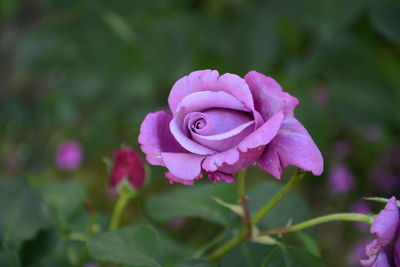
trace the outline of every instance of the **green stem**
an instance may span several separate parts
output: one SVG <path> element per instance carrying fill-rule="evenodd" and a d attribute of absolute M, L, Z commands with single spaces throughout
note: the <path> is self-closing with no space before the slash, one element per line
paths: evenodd
<path fill-rule="evenodd" d="M 251 235 L 252 224 L 251 220 L 250 213 L 247 206 L 247 197 L 245 194 L 245 180 L 247 169 L 247 168 L 238 173 L 237 177 L 238 197 L 238 201 L 240 204 L 242 208 L 243 214 L 243 222 L 246 228 L 248 228 L 248 234 Z"/>
<path fill-rule="evenodd" d="M 136 194 L 121 194 L 119 197 L 117 202 L 114 208 L 110 226 L 110 230 L 114 230 L 118 229 L 122 215 L 123 211 L 125 208 L 127 204 L 135 195 Z"/>
<path fill-rule="evenodd" d="M 333 221 L 351 221 L 362 222 L 370 224 L 374 221 L 374 216 L 370 215 L 355 213 L 338 213 L 336 214 L 332 214 L 319 217 L 315 218 L 309 220 L 292 226 L 279 228 L 260 232 L 260 234 L 264 235 L 275 234 L 283 234 L 292 233 L 298 231 L 320 224 Z"/>
<path fill-rule="evenodd" d="M 247 237 L 249 232 L 248 228 L 242 228 L 242 230 L 238 234 L 234 236 L 224 244 L 221 246 L 213 253 L 208 257 L 208 261 L 210 262 L 214 262 L 216 261 L 234 248 L 238 245 Z"/>
<path fill-rule="evenodd" d="M 255 225 L 263 219 L 265 215 L 283 199 L 291 189 L 299 183 L 303 177 L 304 177 L 305 173 L 304 171 L 299 169 L 297 172 L 280 191 L 274 195 L 274 197 L 268 201 L 265 205 L 252 216 L 252 221 L 253 225 Z"/>
<path fill-rule="evenodd" d="M 250 222 L 252 225 L 256 225 L 275 205 L 279 203 L 279 202 L 294 186 L 298 184 L 305 174 L 304 170 L 299 170 L 280 191 L 275 194 L 273 198 L 269 201 L 258 211 L 253 215 Z M 214 251 L 208 258 L 208 261 L 212 262 L 216 261 L 234 248 L 246 239 L 249 234 L 251 229 L 244 227 L 238 234 L 234 236 L 221 246 Z M 238 187 L 241 188 L 241 186 Z"/>

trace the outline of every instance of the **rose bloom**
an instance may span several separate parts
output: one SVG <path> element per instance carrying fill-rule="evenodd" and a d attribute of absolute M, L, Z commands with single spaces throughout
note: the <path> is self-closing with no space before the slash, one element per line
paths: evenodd
<path fill-rule="evenodd" d="M 371 226 L 370 232 L 378 237 L 375 239 L 366 246 L 365 253 L 367 258 L 360 260 L 363 267 L 400 267 L 400 236 L 399 213 L 396 198 L 392 197 L 388 202 L 385 207 L 377 216 L 374 220 Z"/>
<path fill-rule="evenodd" d="M 66 141 L 59 144 L 56 151 L 55 156 L 55 161 L 58 168 L 62 170 L 73 170 L 78 169 L 81 165 L 83 158 L 83 151 L 82 147 L 79 142 L 72 140 L 68 141 Z"/>
<path fill-rule="evenodd" d="M 136 151 L 131 148 L 127 147 L 117 150 L 114 154 L 114 160 L 109 181 L 109 188 L 111 192 L 115 192 L 117 186 L 125 179 L 132 185 L 133 189 L 140 189 L 144 185 L 145 179 L 145 170 L 144 165 L 142 160 Z"/>
<path fill-rule="evenodd" d="M 206 174 L 214 181 L 222 180 L 228 182 L 233 182 L 233 174 L 255 163 L 267 172 L 279 179 L 282 174 L 282 168 L 292 165 L 311 172 L 315 175 L 320 175 L 323 170 L 323 160 L 320 152 L 307 131 L 299 121 L 294 117 L 293 112 L 299 101 L 294 97 L 283 91 L 280 85 L 273 79 L 255 71 L 250 71 L 244 78 L 228 73 L 220 76 L 216 70 L 202 70 L 193 72 L 177 81 L 173 86 L 169 95 L 168 102 L 171 113 L 160 111 L 148 114 L 141 125 L 139 142 L 148 162 L 153 165 L 165 166 L 168 170 L 166 177 L 172 182 L 178 182 L 189 185 Z"/>

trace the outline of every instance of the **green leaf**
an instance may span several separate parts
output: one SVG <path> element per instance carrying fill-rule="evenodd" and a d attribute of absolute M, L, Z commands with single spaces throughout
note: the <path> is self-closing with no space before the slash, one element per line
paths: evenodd
<path fill-rule="evenodd" d="M 211 267 L 211 266 L 206 260 L 200 259 L 188 259 L 190 260 L 186 260 L 178 264 L 177 267 Z"/>
<path fill-rule="evenodd" d="M 107 263 L 111 263 L 144 266 L 162 266 L 161 261 L 162 257 L 161 248 L 157 235 L 154 229 L 145 225 L 139 225 L 115 231 L 103 233 L 97 235 L 89 238 L 87 244 L 88 251 L 94 260 Z"/>
<path fill-rule="evenodd" d="M 305 201 L 300 195 L 293 191 L 292 191 L 267 214 L 265 218 L 261 222 L 259 229 L 264 231 L 264 228 L 274 228 L 286 226 L 289 221 L 293 223 L 301 222 L 310 218 L 311 218 L 311 213 Z M 248 197 L 247 203 L 252 214 L 253 213 L 260 208 L 277 192 L 278 192 L 283 185 L 283 183 L 265 182 L 250 188 L 247 193 Z"/>
<path fill-rule="evenodd" d="M 69 180 L 62 182 L 46 181 L 36 182 L 32 181 L 37 189 L 41 194 L 46 202 L 54 209 L 59 219 L 63 222 L 69 217 L 76 214 L 76 213 L 84 208 L 83 204 L 85 199 L 85 191 L 81 183 L 77 180 Z"/>
<path fill-rule="evenodd" d="M 236 186 L 232 184 L 227 184 L 219 183 L 217 184 L 199 184 L 193 187 L 180 187 L 156 196 L 150 196 L 147 200 L 145 206 L 147 214 L 156 220 L 165 222 L 178 217 L 190 217 L 201 218 L 219 224 L 228 225 L 232 216 L 232 212 L 218 204 L 211 197 L 216 197 L 227 202 L 233 202 L 236 198 Z"/>
<path fill-rule="evenodd" d="M 370 12 L 372 23 L 376 30 L 390 40 L 397 43 L 400 43 L 400 5 L 399 1 L 387 0 L 379 0 L 381 1 L 374 0 L 370 6 Z"/>
<path fill-rule="evenodd" d="M 46 205 L 42 200 L 37 192 L 32 189 L 23 179 L 6 179 L 0 181 L 0 212 L 1 216 L 0 225 L 0 234 L 3 239 L 3 246 L 6 248 L 12 247 L 14 248 L 19 246 L 21 242 L 33 238 L 39 230 L 47 228 L 52 223 L 52 219 L 49 208 Z"/>
<path fill-rule="evenodd" d="M 268 246 L 261 244 L 256 243 L 249 241 L 244 242 L 226 255 L 220 260 L 220 267 L 244 267 L 242 266 L 250 267 L 257 267 L 261 266 L 262 262 L 264 261 L 265 257 L 275 246 Z"/>
<path fill-rule="evenodd" d="M 324 265 L 320 259 L 303 249 L 292 247 L 288 247 L 280 248 L 282 247 L 277 247 L 268 254 L 264 261 L 262 265 L 264 267 L 302 267 L 306 266 L 319 267 L 323 267 Z"/>

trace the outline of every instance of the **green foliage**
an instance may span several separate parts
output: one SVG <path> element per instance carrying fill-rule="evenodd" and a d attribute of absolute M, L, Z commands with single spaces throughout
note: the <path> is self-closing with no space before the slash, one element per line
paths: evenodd
<path fill-rule="evenodd" d="M 162 252 L 162 248 L 157 236 L 155 230 L 150 227 L 145 225 L 134 226 L 115 231 L 98 234 L 90 238 L 87 243 L 87 247 L 91 255 L 96 261 L 131 265 L 148 266 L 162 266 L 163 255 Z"/>
<path fill-rule="evenodd" d="M 234 202 L 236 199 L 236 186 L 233 184 L 227 184 L 221 183 L 213 184 L 210 183 L 206 184 L 201 184 L 191 187 L 182 187 L 171 190 L 159 195 L 150 196 L 147 200 L 145 206 L 147 214 L 156 220 L 165 222 L 175 218 L 184 217 L 193 217 L 205 219 L 215 223 L 227 226 L 230 223 L 232 216 L 231 212 L 214 201 L 211 197 L 217 197 L 227 202 Z"/>
<path fill-rule="evenodd" d="M 304 199 L 295 192 L 291 192 L 275 207 L 274 207 L 260 223 L 260 229 L 267 228 L 272 228 L 283 227 L 290 223 L 297 223 L 310 218 L 311 214 L 310 210 Z M 249 197 L 248 203 L 250 211 L 253 212 L 257 210 L 271 198 L 283 185 L 282 183 L 270 182 L 263 182 L 265 183 L 260 183 L 253 187 L 248 189 L 247 194 Z"/>
<path fill-rule="evenodd" d="M 291 247 L 277 247 L 271 251 L 265 259 L 262 265 L 264 267 L 301 267 L 306 266 L 321 267 L 325 266 L 321 260 L 315 256 L 311 254 L 305 250 L 297 248 Z"/>
<path fill-rule="evenodd" d="M 2 247 L 7 251 L 13 249 L 18 249 L 22 242 L 34 238 L 38 231 L 45 229 L 52 225 L 52 217 L 49 209 L 42 200 L 38 193 L 31 188 L 23 179 L 5 179 L 0 181 L 0 212 L 1 216 L 0 225 L 0 232 L 2 243 Z"/>

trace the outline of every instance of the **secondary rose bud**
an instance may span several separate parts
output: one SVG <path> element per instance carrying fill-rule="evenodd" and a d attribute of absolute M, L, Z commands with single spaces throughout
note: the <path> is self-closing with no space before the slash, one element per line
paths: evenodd
<path fill-rule="evenodd" d="M 145 170 L 144 165 L 142 160 L 136 151 L 131 148 L 127 147 L 118 150 L 115 152 L 113 165 L 109 182 L 109 189 L 116 190 L 118 186 L 121 182 L 125 180 L 135 189 L 140 189 L 144 185 L 145 177 Z"/>

